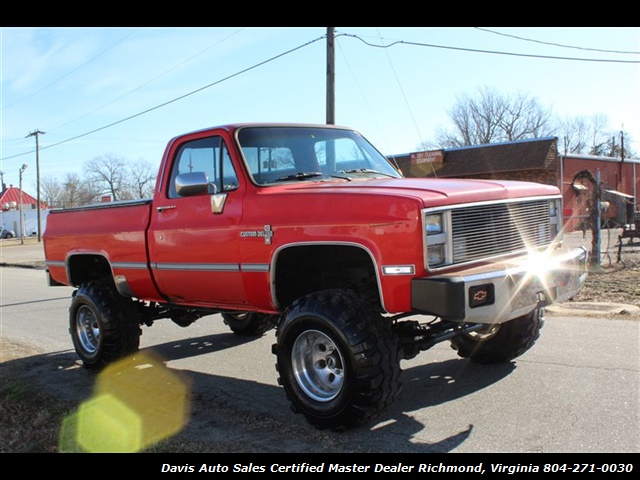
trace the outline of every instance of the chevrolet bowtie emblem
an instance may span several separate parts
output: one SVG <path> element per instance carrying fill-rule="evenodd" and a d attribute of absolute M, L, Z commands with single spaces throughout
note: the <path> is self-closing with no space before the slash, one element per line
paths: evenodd
<path fill-rule="evenodd" d="M 487 297 L 487 291 L 485 290 L 480 290 L 476 292 L 473 297 L 474 301 L 479 302 L 480 302 L 484 301 Z"/>

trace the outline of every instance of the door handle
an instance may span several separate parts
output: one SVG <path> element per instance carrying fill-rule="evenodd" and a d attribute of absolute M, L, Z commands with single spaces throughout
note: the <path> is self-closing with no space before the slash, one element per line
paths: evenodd
<path fill-rule="evenodd" d="M 177 207 L 174 205 L 168 205 L 166 206 L 160 206 L 156 207 L 158 212 L 162 212 L 165 210 L 175 209 Z"/>

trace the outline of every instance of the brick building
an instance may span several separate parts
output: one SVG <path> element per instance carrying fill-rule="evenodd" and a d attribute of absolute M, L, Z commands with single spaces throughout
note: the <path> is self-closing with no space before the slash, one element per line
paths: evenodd
<path fill-rule="evenodd" d="M 537 139 L 446 149 L 440 149 L 392 156 L 406 177 L 469 178 L 531 181 L 557 186 L 563 194 L 563 211 L 565 226 L 570 230 L 579 229 L 584 218 L 588 216 L 595 193 L 595 185 L 599 176 L 601 184 L 603 208 L 603 221 L 610 225 L 632 223 L 633 212 L 639 210 L 638 197 L 640 193 L 640 160 L 576 155 L 559 155 L 558 150 L 558 140 L 555 136 Z"/>

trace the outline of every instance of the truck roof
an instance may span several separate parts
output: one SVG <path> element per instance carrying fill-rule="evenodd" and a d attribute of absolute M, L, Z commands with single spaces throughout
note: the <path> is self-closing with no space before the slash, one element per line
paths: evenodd
<path fill-rule="evenodd" d="M 302 127 L 325 128 L 356 130 L 350 127 L 330 124 L 301 123 L 289 122 L 238 122 L 236 123 L 231 123 L 208 127 L 188 132 L 183 133 L 174 138 L 182 137 L 183 136 L 212 130 L 221 129 L 232 132 L 241 128 L 250 127 Z"/>

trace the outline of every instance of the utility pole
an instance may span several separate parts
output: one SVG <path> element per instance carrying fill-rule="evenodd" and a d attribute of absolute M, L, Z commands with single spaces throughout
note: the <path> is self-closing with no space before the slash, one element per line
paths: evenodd
<path fill-rule="evenodd" d="M 620 131 L 620 153 L 619 176 L 619 186 L 617 186 L 617 189 L 622 192 L 624 190 L 623 177 L 624 150 L 624 138 L 623 133 L 624 132 Z"/>
<path fill-rule="evenodd" d="M 41 242 L 41 229 L 40 206 L 40 179 L 39 156 L 39 135 L 46 133 L 38 130 L 35 130 L 25 137 L 35 136 L 36 142 L 36 165 L 37 187 L 37 232 L 38 242 Z"/>
<path fill-rule="evenodd" d="M 21 244 L 24 244 L 24 225 L 22 207 L 23 200 L 22 199 L 22 185 L 23 171 L 27 168 L 28 164 L 23 164 L 19 170 L 19 209 L 20 223 L 19 221 L 20 228 L 20 232 Z"/>
<path fill-rule="evenodd" d="M 594 226 L 596 234 L 594 249 L 595 264 L 599 269 L 601 266 L 601 173 L 599 169 L 597 169 L 596 176 L 595 197 L 596 195 L 596 221 Z"/>
<path fill-rule="evenodd" d="M 334 42 L 335 36 L 334 27 L 327 27 L 327 67 L 326 90 L 326 123 L 331 125 L 335 124 L 335 71 L 334 69 L 335 65 Z"/>

